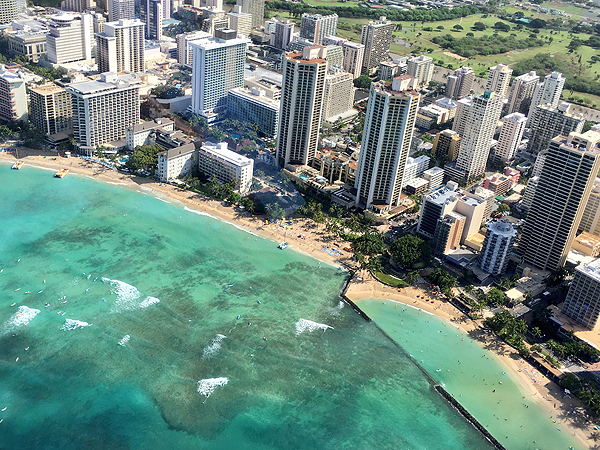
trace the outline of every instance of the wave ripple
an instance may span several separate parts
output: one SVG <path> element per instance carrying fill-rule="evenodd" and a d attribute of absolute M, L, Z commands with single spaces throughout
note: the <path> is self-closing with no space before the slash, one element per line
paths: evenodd
<path fill-rule="evenodd" d="M 1 329 L 1 334 L 7 334 L 16 330 L 20 327 L 27 325 L 36 315 L 40 313 L 40 310 L 22 305 L 18 307 L 17 312 L 12 315 L 3 325 Z"/>
<path fill-rule="evenodd" d="M 331 326 L 324 324 L 301 318 L 296 323 L 296 336 L 306 331 L 312 332 L 318 329 L 325 331 L 328 329 L 334 329 Z"/>
<path fill-rule="evenodd" d="M 139 300 L 142 294 L 136 287 L 119 280 L 115 280 L 103 277 L 102 282 L 110 284 L 112 293 L 118 296 L 111 310 L 113 312 L 117 312 L 132 311 L 140 309 L 144 309 L 161 301 L 158 298 L 149 296 L 145 297 L 141 302 Z"/>
<path fill-rule="evenodd" d="M 208 398 L 217 387 L 224 386 L 229 382 L 229 379 L 225 377 L 219 377 L 217 378 L 213 378 L 205 379 L 198 381 L 197 389 L 199 394 L 206 396 Z"/>
<path fill-rule="evenodd" d="M 215 338 L 211 342 L 210 344 L 203 349 L 203 354 L 202 359 L 210 359 L 218 353 L 221 348 L 221 344 L 224 339 L 226 339 L 226 336 L 221 334 L 217 334 Z"/>

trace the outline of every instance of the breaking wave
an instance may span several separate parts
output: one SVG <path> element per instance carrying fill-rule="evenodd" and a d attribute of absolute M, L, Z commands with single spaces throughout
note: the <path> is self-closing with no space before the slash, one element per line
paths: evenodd
<path fill-rule="evenodd" d="M 221 348 L 221 342 L 227 337 L 221 334 L 217 334 L 215 338 L 211 342 L 210 344 L 203 349 L 203 354 L 202 359 L 210 359 L 218 353 Z"/>
<path fill-rule="evenodd" d="M 64 324 L 61 328 L 62 331 L 71 331 L 79 328 L 83 328 L 89 326 L 89 323 L 82 321 L 71 319 L 66 319 Z"/>
<path fill-rule="evenodd" d="M 296 323 L 296 334 L 298 335 L 306 331 L 312 332 L 318 329 L 325 331 L 328 329 L 334 329 L 331 326 L 324 324 L 319 323 L 305 319 L 299 319 Z"/>
<path fill-rule="evenodd" d="M 229 382 L 229 379 L 225 377 L 219 377 L 217 378 L 213 378 L 205 379 L 198 381 L 197 388 L 198 393 L 207 397 L 208 398 L 217 387 L 224 386 Z"/>
<path fill-rule="evenodd" d="M 126 335 L 121 339 L 119 340 L 118 344 L 121 346 L 123 346 L 127 344 L 128 343 L 130 339 L 130 335 Z"/>
<path fill-rule="evenodd" d="M 40 313 L 40 310 L 21 305 L 17 310 L 3 325 L 1 329 L 1 334 L 7 334 L 16 331 L 20 327 L 27 325 L 36 315 Z"/>
<path fill-rule="evenodd" d="M 102 282 L 110 284 L 112 293 L 118 296 L 111 310 L 113 312 L 118 312 L 131 311 L 139 309 L 143 309 L 160 302 L 158 298 L 149 296 L 140 302 L 139 300 L 142 295 L 136 287 L 119 280 L 115 280 L 103 277 Z"/>

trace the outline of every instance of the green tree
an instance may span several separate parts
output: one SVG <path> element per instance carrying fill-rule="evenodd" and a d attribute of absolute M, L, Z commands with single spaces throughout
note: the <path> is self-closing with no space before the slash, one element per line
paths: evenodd
<path fill-rule="evenodd" d="M 254 201 L 250 198 L 249 197 L 245 197 L 241 199 L 241 204 L 245 209 L 247 211 L 251 213 L 255 212 L 255 205 Z"/>
<path fill-rule="evenodd" d="M 496 210 L 497 213 L 509 212 L 510 211 L 510 207 L 504 203 L 500 203 L 500 204 Z"/>
<path fill-rule="evenodd" d="M 461 31 L 465 29 L 461 26 L 462 25 L 457 24 L 452 27 L 452 28 L 457 31 Z"/>
<path fill-rule="evenodd" d="M 523 336 L 527 331 L 527 325 L 523 320 L 517 319 L 511 315 L 509 311 L 504 310 L 495 314 L 493 317 L 486 319 L 484 323 L 501 338 L 511 345 L 518 349 L 523 346 Z"/>
<path fill-rule="evenodd" d="M 458 286 L 458 280 L 446 271 L 439 268 L 436 268 L 429 277 L 432 282 L 439 287 L 441 292 L 449 298 L 453 298 L 452 288 Z"/>
<path fill-rule="evenodd" d="M 162 150 L 159 146 L 143 145 L 135 148 L 133 153 L 126 162 L 126 166 L 133 171 L 140 170 L 147 170 L 153 173 L 156 169 L 158 162 L 158 155 Z"/>
<path fill-rule="evenodd" d="M 421 238 L 414 235 L 406 234 L 395 239 L 390 246 L 390 253 L 398 265 L 404 268 L 412 268 L 417 262 L 421 261 L 426 262 L 430 256 L 430 249 L 427 243 Z"/>
<path fill-rule="evenodd" d="M 477 31 L 484 31 L 486 28 L 487 30 L 487 25 L 485 23 L 481 22 L 475 22 L 472 28 Z"/>
<path fill-rule="evenodd" d="M 362 75 L 360 76 L 354 80 L 354 85 L 356 88 L 367 89 L 370 87 L 372 81 L 371 78 L 366 75 Z"/>
<path fill-rule="evenodd" d="M 353 242 L 354 250 L 367 256 L 372 256 L 380 254 L 385 251 L 384 237 L 380 232 L 373 230 L 369 230 L 369 232 L 364 233 Z"/>
<path fill-rule="evenodd" d="M 418 271 L 411 271 L 406 275 L 404 279 L 409 285 L 413 285 L 417 280 L 419 277 L 420 276 Z"/>
<path fill-rule="evenodd" d="M 495 305 L 503 305 L 505 300 L 505 296 L 503 291 L 502 291 L 496 287 L 494 287 L 490 289 L 491 290 L 487 293 L 487 297 L 488 301 Z"/>
<path fill-rule="evenodd" d="M 232 192 L 227 196 L 226 201 L 233 205 L 236 205 L 241 199 L 241 195 L 238 193 L 234 191 L 235 192 Z"/>

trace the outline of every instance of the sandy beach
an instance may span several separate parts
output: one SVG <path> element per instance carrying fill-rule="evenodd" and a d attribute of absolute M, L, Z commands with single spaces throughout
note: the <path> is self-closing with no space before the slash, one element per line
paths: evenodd
<path fill-rule="evenodd" d="M 593 429 L 594 423 L 586 418 L 585 408 L 577 398 L 564 397 L 562 388 L 541 374 L 532 366 L 521 358 L 517 351 L 500 340 L 483 326 L 480 321 L 474 321 L 450 304 L 431 297 L 425 289 L 413 287 L 399 289 L 384 285 L 368 274 L 362 274 L 349 287 L 345 295 L 360 307 L 360 299 L 381 299 L 385 301 L 393 301 L 421 309 L 451 323 L 465 331 L 468 335 L 482 343 L 484 347 L 497 357 L 501 364 L 513 373 L 518 381 L 524 396 L 528 396 L 542 406 L 560 428 L 576 437 L 589 449 L 595 446 L 600 434 Z"/>
<path fill-rule="evenodd" d="M 164 199 L 168 199 L 228 222 L 276 243 L 286 241 L 296 250 L 329 264 L 353 268 L 352 253 L 344 250 L 348 244 L 326 231 L 324 224 L 316 224 L 308 219 L 293 219 L 293 225 L 267 224 L 264 219 L 238 213 L 231 207 L 223 206 L 221 202 L 150 179 L 123 174 L 80 158 L 63 158 L 28 149 L 20 148 L 19 152 L 20 160 L 25 163 L 24 170 L 31 166 L 55 170 L 68 168 L 70 173 L 83 175 L 103 182 L 120 184 L 124 187 L 143 191 Z M 537 383 L 532 381 L 530 374 L 534 368 L 520 359 L 516 351 L 500 341 L 482 327 L 480 323 L 474 322 L 450 304 L 437 300 L 430 300 L 426 290 L 412 287 L 399 289 L 383 285 L 368 274 L 360 271 L 349 285 L 346 295 L 353 301 L 370 298 L 395 301 L 422 309 L 454 324 L 479 341 L 496 356 L 519 379 L 523 394 L 534 398 L 562 428 L 576 437 L 588 448 L 593 447 L 600 434 L 593 430 L 593 424 L 585 419 L 582 404 L 576 399 L 562 397 L 562 389 L 541 374 L 536 375 Z M 0 152 L 1 170 L 7 170 L 16 159 L 13 154 Z M 334 253 L 333 249 L 339 249 L 342 253 Z"/>

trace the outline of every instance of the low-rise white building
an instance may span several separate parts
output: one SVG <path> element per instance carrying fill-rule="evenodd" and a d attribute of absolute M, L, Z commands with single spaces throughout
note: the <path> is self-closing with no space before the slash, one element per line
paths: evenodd
<path fill-rule="evenodd" d="M 168 182 L 184 176 L 191 175 L 196 165 L 197 155 L 194 144 L 190 143 L 182 146 L 173 148 L 158 154 L 158 168 L 157 175 L 162 182 Z"/>
<path fill-rule="evenodd" d="M 171 119 L 165 118 L 158 118 L 153 121 L 148 121 L 132 125 L 126 129 L 126 142 L 128 150 L 134 150 L 136 147 L 150 144 L 148 138 L 151 132 L 160 128 L 166 131 L 174 131 L 174 123 Z"/>
<path fill-rule="evenodd" d="M 207 142 L 198 150 L 198 167 L 200 172 L 208 176 L 215 176 L 218 181 L 222 183 L 235 182 L 240 193 L 243 194 L 249 191 L 252 182 L 253 170 L 253 160 L 227 149 L 227 142 L 215 144 Z"/>

